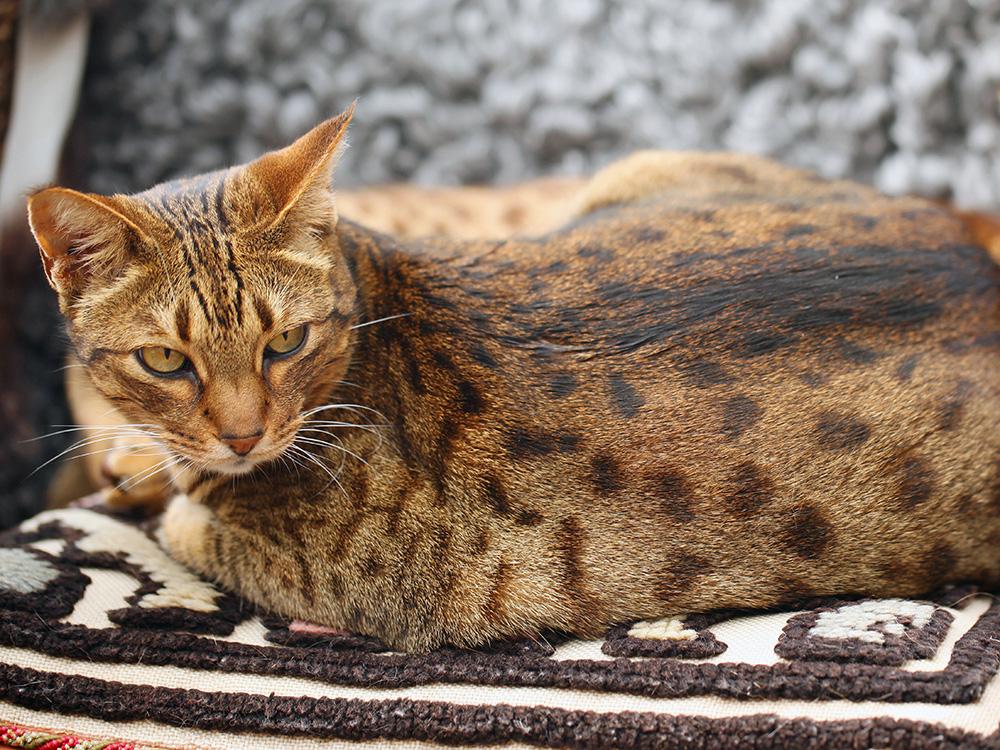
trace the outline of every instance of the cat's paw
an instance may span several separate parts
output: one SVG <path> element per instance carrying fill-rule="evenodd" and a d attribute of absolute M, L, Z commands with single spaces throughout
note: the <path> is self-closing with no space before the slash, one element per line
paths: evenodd
<path fill-rule="evenodd" d="M 157 541 L 175 559 L 199 570 L 204 568 L 207 558 L 205 551 L 211 535 L 214 515 L 211 510 L 203 505 L 193 502 L 185 495 L 177 495 L 171 500 L 164 513 L 157 534 Z"/>
<path fill-rule="evenodd" d="M 104 502 L 110 507 L 117 509 L 143 507 L 153 511 L 161 511 L 172 493 L 171 478 L 166 470 L 168 458 L 160 452 L 121 443 L 106 455 L 101 465 L 102 478 L 109 484 L 101 490 Z"/>

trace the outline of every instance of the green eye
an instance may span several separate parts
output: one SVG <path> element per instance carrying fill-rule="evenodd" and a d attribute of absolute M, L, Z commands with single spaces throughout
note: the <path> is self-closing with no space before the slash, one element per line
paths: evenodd
<path fill-rule="evenodd" d="M 187 357 L 175 350 L 163 347 L 145 347 L 137 351 L 137 357 L 146 368 L 156 374 L 165 375 L 175 374 L 182 370 L 188 363 Z"/>
<path fill-rule="evenodd" d="M 305 339 L 307 328 L 305 324 L 285 331 L 272 338 L 267 344 L 265 348 L 265 356 L 281 356 L 290 354 L 297 350 L 302 344 Z"/>

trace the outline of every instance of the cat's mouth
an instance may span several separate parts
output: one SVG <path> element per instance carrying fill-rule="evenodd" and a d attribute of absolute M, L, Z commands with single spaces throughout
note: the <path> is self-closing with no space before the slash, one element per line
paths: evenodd
<path fill-rule="evenodd" d="M 277 459 L 287 450 L 288 445 L 273 445 L 262 449 L 255 449 L 246 455 L 240 456 L 231 454 L 226 457 L 217 460 L 209 467 L 218 473 L 236 476 L 249 473 L 259 466 Z"/>
<path fill-rule="evenodd" d="M 175 445 L 168 446 L 172 453 L 177 454 L 188 461 L 190 465 L 212 473 L 233 476 L 245 475 L 253 471 L 258 467 L 278 459 L 291 447 L 292 438 L 279 442 L 266 438 L 244 455 L 237 455 L 227 447 L 220 444 L 197 454 Z"/>

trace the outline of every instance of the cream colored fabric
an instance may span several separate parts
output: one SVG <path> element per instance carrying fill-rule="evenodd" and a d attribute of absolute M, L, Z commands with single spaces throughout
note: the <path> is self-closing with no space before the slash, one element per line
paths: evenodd
<path fill-rule="evenodd" d="M 995 674 L 980 701 L 962 705 L 836 700 L 740 700 L 712 696 L 660 699 L 622 693 L 547 688 L 452 684 L 434 684 L 396 689 L 374 689 L 328 684 L 318 680 L 136 664 L 110 664 L 82 658 L 60 658 L 24 648 L 0 647 L 0 662 L 61 675 L 75 675 L 119 683 L 263 695 L 324 697 L 382 701 L 402 698 L 467 705 L 545 706 L 602 713 L 639 712 L 716 718 L 765 714 L 825 721 L 881 717 L 939 723 L 952 728 L 987 735 L 1000 730 L 1000 676 Z M 215 748 L 340 748 L 349 744 L 282 737 L 211 732 L 147 721 L 110 723 L 86 717 L 60 715 L 0 702 L 0 720 L 36 727 L 63 728 L 88 735 L 120 737 L 149 745 Z M 709 628 L 728 650 L 710 659 L 684 660 L 693 663 L 774 665 L 781 662 L 774 649 L 792 612 L 730 619 Z M 126 607 L 140 582 L 123 572 L 84 567 L 92 582 L 65 622 L 96 628 L 116 627 L 108 620 L 107 611 Z M 955 618 L 945 639 L 932 658 L 906 663 L 903 670 L 936 672 L 946 668 L 956 643 L 990 607 L 990 598 L 979 594 L 951 612 Z M 86 511 L 59 511 L 28 524 L 25 529 L 34 529 L 46 520 L 58 520 L 85 533 L 78 545 L 104 550 L 114 545 L 108 530 L 119 530 L 121 522 Z M 214 587 L 189 576 L 186 571 L 168 572 L 162 574 L 164 588 L 189 587 L 182 594 L 195 604 L 214 600 Z M 601 651 L 602 641 L 571 641 L 557 646 L 554 660 L 612 660 Z M 271 649 L 263 623 L 255 617 L 238 625 L 232 634 L 217 639 Z M 65 542 L 49 539 L 31 545 L 57 556 Z M 420 742 L 377 743 L 381 746 L 403 748 L 428 747 Z M 116 538 L 145 549 L 138 539 L 123 533 Z M 154 551 L 142 553 L 158 565 Z"/>

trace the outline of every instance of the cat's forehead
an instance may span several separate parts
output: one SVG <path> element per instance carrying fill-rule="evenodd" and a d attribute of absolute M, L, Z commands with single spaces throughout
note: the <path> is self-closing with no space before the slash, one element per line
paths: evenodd
<path fill-rule="evenodd" d="M 180 240 L 186 235 L 209 234 L 215 235 L 228 234 L 236 228 L 229 194 L 237 178 L 236 170 L 228 169 L 161 183 L 132 197 L 134 201 L 150 215 L 157 225 Z"/>

